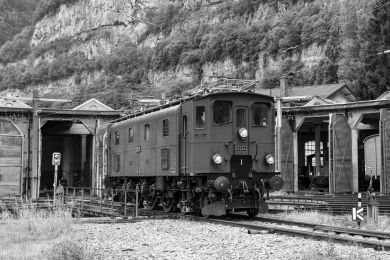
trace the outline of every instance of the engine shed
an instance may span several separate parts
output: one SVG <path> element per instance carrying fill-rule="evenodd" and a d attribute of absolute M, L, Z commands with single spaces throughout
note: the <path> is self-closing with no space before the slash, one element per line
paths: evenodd
<path fill-rule="evenodd" d="M 284 190 L 293 192 L 312 190 L 322 191 L 330 194 L 355 193 L 370 189 L 381 194 L 390 194 L 390 187 L 390 99 L 332 104 L 321 104 L 315 105 L 311 104 L 300 106 L 286 106 L 282 108 L 281 143 L 280 150 L 281 170 L 285 183 Z"/>
<path fill-rule="evenodd" d="M 52 193 L 54 178 L 54 167 L 52 163 L 52 152 L 61 152 L 61 163 L 58 170 L 58 179 L 69 185 L 81 187 L 97 187 L 102 179 L 96 167 L 100 164 L 96 162 L 99 139 L 98 135 L 99 129 L 105 128 L 108 122 L 120 117 L 122 111 L 114 110 L 95 99 L 90 100 L 72 109 L 33 108 L 18 100 L 9 100 L 5 98 L 0 100 L 0 196 L 12 196 L 29 195 L 34 199 Z M 34 130 L 34 120 L 38 126 Z"/>

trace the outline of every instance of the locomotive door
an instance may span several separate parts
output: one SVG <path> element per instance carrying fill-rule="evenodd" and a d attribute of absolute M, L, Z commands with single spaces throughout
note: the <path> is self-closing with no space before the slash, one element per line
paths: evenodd
<path fill-rule="evenodd" d="M 182 174 L 187 175 L 188 173 L 189 162 L 188 158 L 189 154 L 189 142 L 188 119 L 187 115 L 183 115 L 182 118 L 181 130 L 181 134 L 180 147 L 181 145 L 180 154 L 181 157 L 180 162 L 180 169 Z"/>

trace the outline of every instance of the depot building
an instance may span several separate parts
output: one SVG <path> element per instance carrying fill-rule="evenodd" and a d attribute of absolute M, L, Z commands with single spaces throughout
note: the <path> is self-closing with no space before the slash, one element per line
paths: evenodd
<path fill-rule="evenodd" d="M 61 161 L 58 167 L 58 180 L 63 180 L 68 186 L 89 187 L 97 187 L 102 183 L 103 165 L 99 158 L 99 141 L 98 133 L 99 129 L 104 129 L 108 122 L 121 116 L 122 111 L 114 110 L 94 98 L 72 109 L 34 108 L 19 100 L 3 98 L 0 101 L 0 197 L 15 196 L 26 194 L 34 198 L 46 195 L 48 191 L 53 189 L 54 178 L 53 153 L 61 153 Z"/>

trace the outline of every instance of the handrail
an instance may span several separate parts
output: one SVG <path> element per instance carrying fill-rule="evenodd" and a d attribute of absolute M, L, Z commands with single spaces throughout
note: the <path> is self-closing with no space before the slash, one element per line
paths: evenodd
<path fill-rule="evenodd" d="M 114 216 L 116 211 L 114 209 L 114 196 L 119 193 L 124 192 L 124 205 L 123 213 L 124 217 L 127 217 L 127 198 L 128 194 L 135 194 L 135 209 L 134 216 L 138 218 L 139 194 L 139 188 L 137 185 L 135 189 L 127 189 L 99 188 L 83 187 L 79 187 L 65 186 L 64 189 L 64 201 L 71 201 L 71 208 L 78 210 L 82 213 L 86 211 L 91 212 L 103 214 L 108 214 L 107 212 L 103 212 L 103 201 L 107 200 L 111 202 L 109 209 L 109 215 Z M 98 201 L 99 211 L 92 211 L 94 199 Z M 78 194 L 82 197 L 76 199 L 76 194 Z M 87 200 L 86 203 L 83 201 Z"/>

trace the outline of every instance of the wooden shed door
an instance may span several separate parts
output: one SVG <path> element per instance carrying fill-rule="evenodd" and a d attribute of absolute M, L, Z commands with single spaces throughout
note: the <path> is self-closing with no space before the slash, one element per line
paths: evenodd
<path fill-rule="evenodd" d="M 281 173 L 284 183 L 283 190 L 290 191 L 294 191 L 294 160 L 293 137 L 293 131 L 287 119 L 283 117 L 281 132 L 282 139 L 281 142 L 281 147 L 282 151 L 281 154 Z"/>
<path fill-rule="evenodd" d="M 331 122 L 329 132 L 330 146 L 329 163 L 330 167 L 329 180 L 329 193 L 337 193 L 352 192 L 352 161 L 351 130 L 344 115 L 338 114 L 331 114 Z"/>
<path fill-rule="evenodd" d="M 389 194 L 390 176 L 390 109 L 381 109 L 380 116 L 380 134 L 382 149 L 382 169 L 380 181 L 380 193 L 383 194 Z"/>
<path fill-rule="evenodd" d="M 19 131 L 11 121 L 5 120 L 0 120 L 0 196 L 16 196 L 21 194 L 21 186 L 23 163 L 23 137 Z"/>

